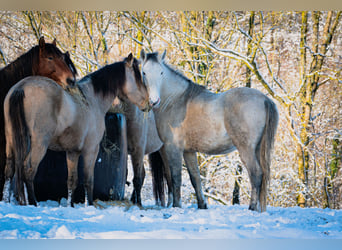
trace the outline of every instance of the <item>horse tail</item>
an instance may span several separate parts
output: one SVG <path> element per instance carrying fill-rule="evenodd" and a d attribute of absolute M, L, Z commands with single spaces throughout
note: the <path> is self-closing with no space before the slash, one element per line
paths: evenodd
<path fill-rule="evenodd" d="M 279 117 L 276 105 L 272 100 L 268 99 L 264 101 L 265 105 L 266 115 L 265 125 L 261 139 L 257 148 L 257 156 L 262 169 L 263 175 L 260 193 L 260 204 L 261 212 L 266 211 L 267 195 L 267 189 L 270 177 L 271 152 L 274 144 L 275 138 Z"/>
<path fill-rule="evenodd" d="M 0 200 L 4 199 L 3 198 L 3 192 L 5 181 L 5 174 L 4 174 L 6 158 L 6 143 L 4 129 L 4 112 L 3 108 L 4 107 L 0 108 Z M 0 101 L 3 102 L 2 94 L 0 94 Z"/>
<path fill-rule="evenodd" d="M 25 159 L 27 157 L 30 146 L 30 137 L 27 124 L 25 118 L 24 105 L 23 101 L 25 97 L 25 93 L 23 89 L 19 88 L 14 90 L 10 97 L 9 102 L 9 115 L 11 122 L 13 137 L 13 146 L 15 150 L 13 150 L 15 162 L 15 181 L 16 187 L 18 194 L 18 200 L 21 205 L 25 204 L 25 197 L 23 181 L 24 177 L 23 175 L 23 171 Z"/>
<path fill-rule="evenodd" d="M 163 206 L 165 206 L 165 196 L 164 189 L 165 185 L 164 180 L 164 165 L 161 157 L 159 151 L 149 154 L 149 161 L 151 168 L 152 173 L 153 191 L 156 203 L 157 204 Z"/>

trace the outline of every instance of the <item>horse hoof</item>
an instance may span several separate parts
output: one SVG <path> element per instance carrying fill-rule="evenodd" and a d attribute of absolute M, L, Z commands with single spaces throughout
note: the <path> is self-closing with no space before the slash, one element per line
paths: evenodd
<path fill-rule="evenodd" d="M 181 208 L 181 205 L 180 204 L 176 204 L 174 202 L 172 206 L 174 207 Z"/>
<path fill-rule="evenodd" d="M 261 213 L 262 212 L 260 206 L 259 206 L 256 204 L 250 204 L 248 209 L 252 211 L 260 212 Z"/>
<path fill-rule="evenodd" d="M 137 204 L 137 197 L 135 191 L 133 191 L 131 198 L 132 199 L 130 199 L 133 204 Z"/>
<path fill-rule="evenodd" d="M 198 204 L 198 208 L 201 209 L 208 209 L 207 204 L 205 203 L 201 204 Z"/>

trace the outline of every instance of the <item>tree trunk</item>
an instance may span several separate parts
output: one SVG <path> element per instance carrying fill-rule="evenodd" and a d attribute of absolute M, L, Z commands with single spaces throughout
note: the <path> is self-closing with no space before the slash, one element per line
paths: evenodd
<path fill-rule="evenodd" d="M 249 26 L 248 35 L 251 37 L 249 38 L 253 38 L 254 30 L 254 24 L 255 12 L 253 11 L 252 10 L 249 19 Z M 246 87 L 251 87 L 251 80 L 252 74 L 251 70 L 247 67 L 246 68 Z M 252 53 L 253 39 L 248 39 L 247 46 L 248 46 L 247 51 L 247 57 L 250 57 L 251 53 Z"/>
<path fill-rule="evenodd" d="M 296 151 L 297 158 L 298 172 L 298 176 L 301 182 L 298 192 L 297 203 L 300 207 L 305 207 L 307 198 L 306 196 L 306 192 L 308 181 L 308 174 L 307 174 L 309 167 L 309 155 L 306 147 L 308 140 L 308 128 L 311 110 L 311 106 L 309 102 L 306 102 L 307 95 L 304 94 L 311 90 L 309 89 L 305 90 L 306 80 L 306 62 L 307 58 L 306 51 L 307 36 L 308 24 L 308 12 L 302 12 L 301 34 L 300 45 L 300 75 L 301 79 L 300 82 L 300 86 L 303 86 L 302 91 L 298 94 L 300 94 L 300 101 L 301 105 L 300 116 L 300 133 L 299 131 L 300 144 L 297 145 L 297 153 Z"/>
<path fill-rule="evenodd" d="M 333 16 L 333 11 L 328 11 L 322 37 L 323 42 L 320 45 L 319 40 L 319 24 L 321 16 L 320 12 L 317 11 L 312 13 L 313 25 L 313 36 L 311 49 L 307 44 L 308 16 L 308 12 L 302 12 L 302 21 L 300 46 L 301 52 L 301 89 L 299 94 L 300 102 L 300 125 L 299 132 L 300 144 L 297 145 L 298 175 L 302 183 L 299 189 L 298 201 L 298 205 L 302 207 L 306 206 L 308 197 L 307 192 L 309 181 L 308 175 L 309 167 L 309 149 L 311 138 L 310 134 L 312 127 L 311 125 L 312 121 L 312 111 L 314 99 L 319 86 L 320 75 L 329 46 L 330 45 L 337 26 L 341 12 L 336 13 L 336 18 L 334 22 L 332 22 Z M 308 70 L 306 68 L 307 57 L 306 53 L 308 47 L 310 49 L 312 61 Z"/>

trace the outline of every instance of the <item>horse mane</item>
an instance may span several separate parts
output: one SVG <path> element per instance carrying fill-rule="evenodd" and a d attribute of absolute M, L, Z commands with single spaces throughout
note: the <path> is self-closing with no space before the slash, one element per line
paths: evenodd
<path fill-rule="evenodd" d="M 162 64 L 177 77 L 183 81 L 187 82 L 188 83 L 188 87 L 184 94 L 187 98 L 193 98 L 204 92 L 210 92 L 209 90 L 205 88 L 205 86 L 197 84 L 188 78 L 181 72 L 175 69 L 169 65 L 162 61 Z M 147 60 L 150 59 L 156 62 L 159 62 L 157 57 L 158 53 L 149 53 L 147 56 Z"/>
<path fill-rule="evenodd" d="M 141 86 L 145 84 L 143 83 L 141 74 L 139 66 L 140 62 L 135 58 L 133 60 L 133 65 L 132 65 L 134 73 L 135 78 L 135 82 L 136 81 L 138 86 Z M 125 58 L 125 62 L 127 59 L 128 58 Z"/>
<path fill-rule="evenodd" d="M 95 93 L 101 93 L 103 97 L 112 94 L 116 96 L 118 94 L 118 90 L 121 90 L 125 84 L 126 76 L 125 66 L 127 57 L 123 61 L 104 66 L 104 67 L 86 76 L 82 79 L 80 81 L 90 78 Z M 134 58 L 133 67 L 135 79 L 137 83 L 142 85 L 141 77 L 138 65 L 138 61 Z"/>
<path fill-rule="evenodd" d="M 28 76 L 35 75 L 38 69 L 39 55 L 39 45 L 36 45 L 28 51 L 19 57 L 17 59 L 0 70 L 0 92 L 6 95 L 10 88 L 20 80 Z M 49 54 L 60 54 L 62 53 L 57 47 L 49 43 L 45 43 L 45 51 Z M 65 54 L 65 61 L 76 76 L 77 73 L 76 68 L 69 56 L 70 55 Z"/>
<path fill-rule="evenodd" d="M 69 55 L 69 53 L 66 53 L 65 56 L 65 61 L 67 65 L 68 65 L 72 72 L 75 76 L 78 74 L 77 70 L 74 64 Z"/>
<path fill-rule="evenodd" d="M 33 75 L 34 70 L 33 67 L 34 64 L 38 63 L 39 55 L 39 46 L 37 45 L 30 49 L 30 50 L 19 57 L 17 59 L 0 70 L 0 85 L 1 93 L 6 94 L 12 86 L 16 83 L 21 79 L 31 75 Z"/>

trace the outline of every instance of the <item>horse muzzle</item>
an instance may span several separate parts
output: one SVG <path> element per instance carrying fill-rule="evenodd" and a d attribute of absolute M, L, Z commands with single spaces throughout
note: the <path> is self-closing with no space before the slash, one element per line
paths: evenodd
<path fill-rule="evenodd" d="M 154 102 L 150 99 L 145 106 L 145 108 L 141 109 L 143 112 L 149 112 L 152 108 L 157 107 L 159 107 L 160 103 L 160 98 L 158 98 L 158 100 Z"/>
<path fill-rule="evenodd" d="M 148 104 L 149 105 L 144 106 L 146 107 L 140 110 L 144 112 L 149 112 L 153 107 L 153 106 Z"/>
<path fill-rule="evenodd" d="M 149 104 L 150 102 L 150 106 L 158 108 L 160 104 L 160 100 L 161 101 L 159 97 L 158 97 L 157 101 L 154 101 L 150 100 Z"/>

